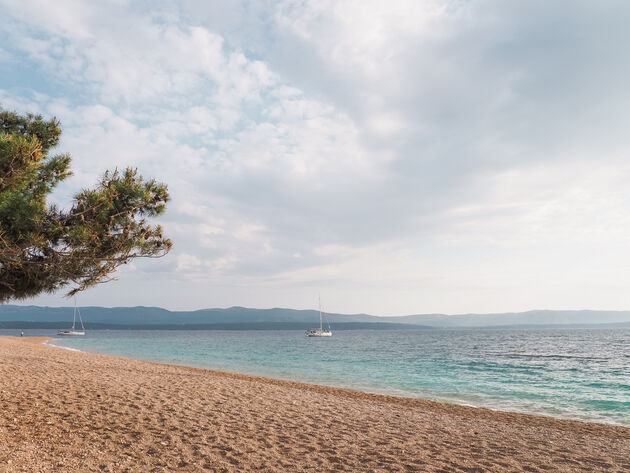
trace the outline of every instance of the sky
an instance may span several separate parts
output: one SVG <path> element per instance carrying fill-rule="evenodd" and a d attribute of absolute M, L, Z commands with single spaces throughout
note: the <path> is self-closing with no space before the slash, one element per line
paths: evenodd
<path fill-rule="evenodd" d="M 534 309 L 630 309 L 630 27 L 630 3 L 624 1 L 380 0 L 301 0 L 58 1 L 0 0 L 0 104 L 4 109 L 59 118 L 64 133 L 57 151 L 72 154 L 74 175 L 58 188 L 50 200 L 68 208 L 76 191 L 94 185 L 106 169 L 137 167 L 142 175 L 167 183 L 172 199 L 159 222 L 175 247 L 165 258 L 136 261 L 117 272 L 116 280 L 81 293 L 80 305 L 123 306 L 158 306 L 177 311 L 230 306 L 316 308 L 319 293 L 326 311 L 386 315 L 523 311 Z M 23 301 L 27 304 L 58 306 L 71 304 L 62 292 Z"/>

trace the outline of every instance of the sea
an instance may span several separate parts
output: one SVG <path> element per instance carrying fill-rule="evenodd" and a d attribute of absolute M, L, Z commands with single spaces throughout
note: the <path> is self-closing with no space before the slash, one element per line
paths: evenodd
<path fill-rule="evenodd" d="M 85 337 L 60 338 L 50 343 L 59 347 L 89 352 L 111 354 L 125 357 L 356 389 L 361 391 L 449 402 L 473 406 L 630 426 L 630 329 L 499 328 L 483 329 L 387 330 L 338 330 L 329 338 L 307 338 L 302 331 L 216 331 L 106 330 L 88 331 Z M 25 335 L 55 335 L 53 330 L 24 330 Z M 17 330 L 2 330 L 3 334 L 16 335 Z"/>

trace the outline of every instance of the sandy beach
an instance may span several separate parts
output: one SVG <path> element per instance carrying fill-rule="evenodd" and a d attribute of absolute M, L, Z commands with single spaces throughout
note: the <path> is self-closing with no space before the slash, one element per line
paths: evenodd
<path fill-rule="evenodd" d="M 43 339 L 0 337 L 0 472 L 71 472 L 328 471 L 509 472 L 630 471 L 630 428 L 479 409 L 420 400 L 382 396 L 341 389 L 69 351 L 41 344 Z"/>

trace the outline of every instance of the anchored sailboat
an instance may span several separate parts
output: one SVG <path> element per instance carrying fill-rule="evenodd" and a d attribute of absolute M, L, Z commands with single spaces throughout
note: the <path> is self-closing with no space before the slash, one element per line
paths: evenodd
<path fill-rule="evenodd" d="M 320 324 L 319 328 L 311 328 L 306 331 L 305 334 L 308 337 L 332 337 L 332 332 L 328 323 L 328 329 L 324 331 L 322 324 L 322 317 L 321 302 L 321 298 L 319 301 L 319 308 Z"/>
<path fill-rule="evenodd" d="M 74 301 L 74 308 L 73 321 L 72 328 L 68 330 L 69 329 L 63 330 L 58 330 L 57 335 L 81 336 L 85 335 L 85 331 L 80 312 L 77 306 L 77 300 L 75 296 Z M 77 315 L 78 314 L 79 319 L 81 327 L 81 330 L 75 330 Z"/>

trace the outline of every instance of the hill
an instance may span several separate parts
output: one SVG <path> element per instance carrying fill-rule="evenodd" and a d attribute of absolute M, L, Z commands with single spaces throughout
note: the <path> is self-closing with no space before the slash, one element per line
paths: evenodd
<path fill-rule="evenodd" d="M 305 329 L 317 324 L 320 315 L 314 310 L 297 310 L 280 308 L 268 309 L 255 309 L 240 307 L 206 309 L 194 311 L 171 311 L 155 307 L 122 307 L 108 308 L 91 306 L 80 308 L 87 327 L 97 328 L 223 329 Z M 562 311 L 538 310 L 519 313 L 449 315 L 439 314 L 423 314 L 395 317 L 382 317 L 364 314 L 326 314 L 327 319 L 335 329 L 409 329 L 432 328 L 468 328 L 526 326 L 630 326 L 630 311 Z M 66 325 L 72 318 L 73 307 L 50 307 L 6 305 L 0 307 L 0 328 L 54 328 Z"/>

